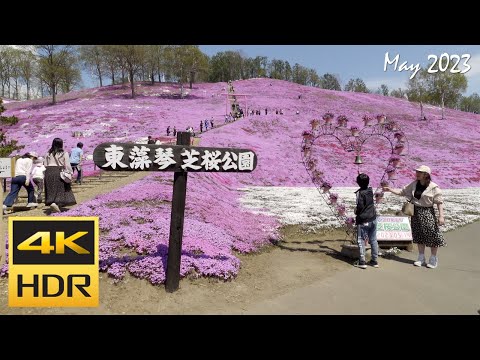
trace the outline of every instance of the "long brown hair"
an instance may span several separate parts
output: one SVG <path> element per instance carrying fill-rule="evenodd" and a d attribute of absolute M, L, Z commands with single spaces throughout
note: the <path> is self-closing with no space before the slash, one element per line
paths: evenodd
<path fill-rule="evenodd" d="M 426 186 L 428 187 L 431 181 L 431 175 L 429 173 L 425 173 L 426 177 L 425 182 L 426 180 Z"/>
<path fill-rule="evenodd" d="M 58 154 L 60 154 L 64 152 L 63 145 L 63 140 L 60 138 L 56 138 L 52 140 L 52 145 L 48 152 L 49 154 L 53 154 L 54 156 Z"/>

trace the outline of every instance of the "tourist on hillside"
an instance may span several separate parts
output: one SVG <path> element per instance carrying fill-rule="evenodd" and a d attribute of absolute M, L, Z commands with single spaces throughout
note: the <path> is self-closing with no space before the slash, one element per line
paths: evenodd
<path fill-rule="evenodd" d="M 34 188 L 31 182 L 31 174 L 33 166 L 33 160 L 37 159 L 37 153 L 33 151 L 28 152 L 16 161 L 15 165 L 15 169 L 14 176 L 11 180 L 11 190 L 5 199 L 3 203 L 3 213 L 5 216 L 7 208 L 12 207 L 15 201 L 22 186 L 27 190 L 28 202 L 26 207 L 35 207 L 38 205 L 35 201 Z"/>
<path fill-rule="evenodd" d="M 42 195 L 44 187 L 44 179 L 46 168 L 43 163 L 44 161 L 43 157 L 40 157 L 33 161 L 32 178 L 33 182 L 36 186 L 35 195 L 36 201 L 37 203 L 41 203 L 43 202 L 42 197 Z"/>
<path fill-rule="evenodd" d="M 148 136 L 148 139 L 147 144 L 155 144 L 155 140 L 151 137 L 153 136 Z"/>
<path fill-rule="evenodd" d="M 214 120 L 213 115 L 210 120 L 211 129 L 213 129 L 214 125 Z"/>
<path fill-rule="evenodd" d="M 357 266 L 363 269 L 367 269 L 365 258 L 365 240 L 367 237 L 371 247 L 371 259 L 368 264 L 369 265 L 378 268 L 378 245 L 376 233 L 377 227 L 377 216 L 374 202 L 373 191 L 371 187 L 369 187 L 369 176 L 363 173 L 362 173 L 357 176 L 356 182 L 361 187 L 355 192 L 356 196 L 356 207 L 354 213 L 356 214 L 357 236 L 357 241 L 360 252 L 360 257 Z"/>
<path fill-rule="evenodd" d="M 205 127 L 205 131 L 209 130 L 208 129 L 208 125 L 209 125 L 208 119 L 205 119 L 204 121 Z"/>
<path fill-rule="evenodd" d="M 414 204 L 414 214 L 411 218 L 411 222 L 413 242 L 417 244 L 419 253 L 417 261 L 414 262 L 414 266 L 419 266 L 425 265 L 429 268 L 436 268 L 438 264 L 437 252 L 439 247 L 447 246 L 443 235 L 438 227 L 445 224 L 442 192 L 438 185 L 431 180 L 431 170 L 429 166 L 422 165 L 416 169 L 416 180 L 405 186 L 401 189 L 394 189 L 387 186 L 382 189 L 385 191 L 389 191 L 395 195 L 404 196 Z M 425 259 L 425 247 L 431 247 L 431 256 L 427 265 Z M 437 205 L 438 213 L 438 221 L 437 221 L 433 205 Z"/>
<path fill-rule="evenodd" d="M 71 184 L 63 181 L 60 176 L 60 171 L 64 168 L 73 173 L 70 163 L 69 154 L 63 148 L 63 140 L 59 138 L 55 138 L 52 142 L 52 146 L 48 151 L 45 157 L 44 164 L 46 167 L 44 183 L 45 183 L 45 205 L 50 206 L 51 212 L 60 212 L 60 207 L 68 206 L 76 204 L 76 200 L 72 191 Z"/>
<path fill-rule="evenodd" d="M 77 169 L 77 178 L 75 182 L 81 184 L 82 180 L 82 171 L 83 149 L 83 144 L 82 142 L 78 142 L 76 147 L 71 150 L 70 159 L 70 164 L 72 168 L 73 174 Z"/>
<path fill-rule="evenodd" d="M 171 132 L 170 127 L 171 126 L 167 126 L 166 132 L 167 136 L 170 136 L 170 130 Z"/>

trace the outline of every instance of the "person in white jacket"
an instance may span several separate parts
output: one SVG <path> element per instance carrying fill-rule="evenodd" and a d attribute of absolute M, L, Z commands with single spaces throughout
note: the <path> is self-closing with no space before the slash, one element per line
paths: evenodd
<path fill-rule="evenodd" d="M 16 161 L 15 168 L 15 172 L 14 176 L 11 180 L 11 190 L 5 199 L 3 203 L 3 213 L 6 214 L 6 209 L 12 207 L 15 201 L 22 186 L 26 188 L 28 196 L 28 200 L 27 207 L 35 207 L 38 205 L 35 201 L 34 188 L 31 182 L 31 173 L 33 165 L 33 160 L 38 158 L 37 152 L 32 151 L 25 154 L 19 159 Z"/>
<path fill-rule="evenodd" d="M 389 191 L 395 195 L 404 196 L 414 204 L 414 213 L 411 219 L 411 223 L 413 242 L 417 244 L 419 253 L 418 260 L 412 264 L 419 267 L 424 266 L 434 270 L 438 265 L 438 260 L 437 253 L 439 247 L 446 246 L 446 241 L 439 227 L 445 224 L 443 201 L 443 194 L 439 186 L 431 180 L 431 168 L 423 165 L 415 169 L 416 173 L 416 180 L 406 185 L 401 189 L 395 189 L 388 187 L 384 187 L 384 191 Z M 431 247 L 431 256 L 428 263 L 426 263 L 425 252 L 426 247 Z M 438 215 L 438 220 L 434 210 L 434 205 L 437 205 Z"/>

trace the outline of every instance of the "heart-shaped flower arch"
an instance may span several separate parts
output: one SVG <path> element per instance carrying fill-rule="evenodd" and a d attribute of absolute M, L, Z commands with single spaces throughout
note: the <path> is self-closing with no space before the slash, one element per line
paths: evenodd
<path fill-rule="evenodd" d="M 332 185 L 328 180 L 325 174 L 317 169 L 317 159 L 311 156 L 313 147 L 317 140 L 331 136 L 337 139 L 345 151 L 350 152 L 354 151 L 357 155 L 356 163 L 361 164 L 360 156 L 363 144 L 369 139 L 375 136 L 381 136 L 390 143 L 391 156 L 375 192 L 375 203 L 380 204 L 383 198 L 382 186 L 394 184 L 396 171 L 400 166 L 401 156 L 408 154 L 408 143 L 405 134 L 395 121 L 388 120 L 384 114 L 376 115 L 377 123 L 372 125 L 374 118 L 368 115 L 363 116 L 364 127 L 361 129 L 357 126 L 346 127 L 349 120 L 344 114 L 337 117 L 337 124 L 333 125 L 334 114 L 327 113 L 323 116 L 323 120 L 315 119 L 310 121 L 311 129 L 303 132 L 302 153 L 302 159 L 306 169 L 322 197 L 345 230 L 348 236 L 352 236 L 352 241 L 355 241 L 356 230 L 354 216 L 347 216 L 345 205 L 339 201 L 338 195 L 330 192 Z"/>

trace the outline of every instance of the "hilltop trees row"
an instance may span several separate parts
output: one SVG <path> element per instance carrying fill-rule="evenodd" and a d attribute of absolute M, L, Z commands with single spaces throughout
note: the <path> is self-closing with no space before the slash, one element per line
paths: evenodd
<path fill-rule="evenodd" d="M 442 119 L 444 116 L 444 107 L 458 109 L 463 111 L 480 113 L 480 97 L 475 93 L 467 97 L 461 95 L 466 91 L 468 82 L 465 74 L 455 73 L 451 73 L 448 68 L 446 72 L 428 73 L 427 69 L 421 69 L 414 78 L 409 80 L 405 90 L 401 89 L 393 90 L 389 95 L 400 98 L 405 98 L 411 101 L 420 103 L 422 110 L 424 103 L 441 106 L 442 110 Z"/>
<path fill-rule="evenodd" d="M 382 84 L 376 93 L 399 98 L 404 98 L 410 101 L 420 103 L 422 110 L 425 103 L 442 107 L 442 119 L 444 116 L 444 108 L 450 108 L 457 109 L 468 112 L 480 113 L 480 96 L 476 93 L 466 97 L 461 95 L 466 91 L 468 83 L 466 76 L 463 74 L 450 72 L 450 68 L 443 72 L 429 73 L 426 69 L 422 68 L 416 75 L 416 76 L 408 81 L 406 90 L 400 88 L 393 90 L 389 93 L 386 85 Z M 421 115 L 423 118 L 423 111 Z"/>
<path fill-rule="evenodd" d="M 58 92 L 68 92 L 81 84 L 81 69 L 85 70 L 103 86 L 107 84 L 121 84 L 130 83 L 132 96 L 135 97 L 134 81 L 148 81 L 152 83 L 166 81 L 178 82 L 182 85 L 187 82 L 191 89 L 194 82 L 214 82 L 262 77 L 285 80 L 304 85 L 320 87 L 333 90 L 341 90 L 338 78 L 331 74 L 318 75 L 316 71 L 305 67 L 297 63 L 292 66 L 288 61 L 274 59 L 270 61 L 267 57 L 260 56 L 249 58 L 236 51 L 219 52 L 210 58 L 201 51 L 196 45 L 87 45 L 81 46 L 63 45 L 38 45 L 34 46 L 0 46 L 0 74 L 1 96 L 19 100 L 23 98 L 29 99 L 49 95 L 55 104 Z M 19 91 L 23 84 L 26 88 L 23 92 Z"/>
<path fill-rule="evenodd" d="M 135 97 L 134 81 L 147 81 L 153 84 L 157 81 L 179 82 L 183 93 L 183 85 L 187 83 L 191 89 L 195 82 L 215 82 L 264 77 L 294 82 L 303 85 L 318 87 L 331 90 L 341 90 L 340 80 L 336 75 L 328 73 L 319 76 L 315 70 L 296 63 L 292 65 L 287 61 L 276 59 L 269 60 L 266 56 L 246 57 L 239 51 L 218 52 L 210 58 L 194 45 L 85 45 L 81 46 L 65 45 L 37 45 L 35 46 L 0 46 L 0 76 L 1 96 L 16 99 L 51 96 L 54 104 L 58 93 L 65 93 L 81 85 L 81 69 L 86 70 L 101 86 L 113 84 L 130 84 L 132 98 Z M 348 91 L 379 94 L 407 99 L 421 104 L 426 103 L 480 113 L 480 98 L 477 93 L 465 98 L 461 94 L 466 90 L 467 80 L 464 74 L 453 74 L 447 71 L 430 74 L 423 68 L 409 81 L 406 89 L 389 90 L 387 85 L 383 84 L 375 91 L 368 89 L 362 78 L 351 78 L 342 89 Z"/>
<path fill-rule="evenodd" d="M 35 46 L 20 46 L 16 47 L 4 46 L 0 46 L 0 78 L 1 96 L 13 99 L 20 100 L 22 95 L 20 89 L 25 84 L 24 98 L 29 99 L 51 95 L 53 104 L 56 102 L 56 96 L 59 91 L 64 93 L 68 92 L 81 83 L 81 73 L 79 67 L 79 63 L 75 47 L 71 46 L 47 45 L 39 45 Z"/>

